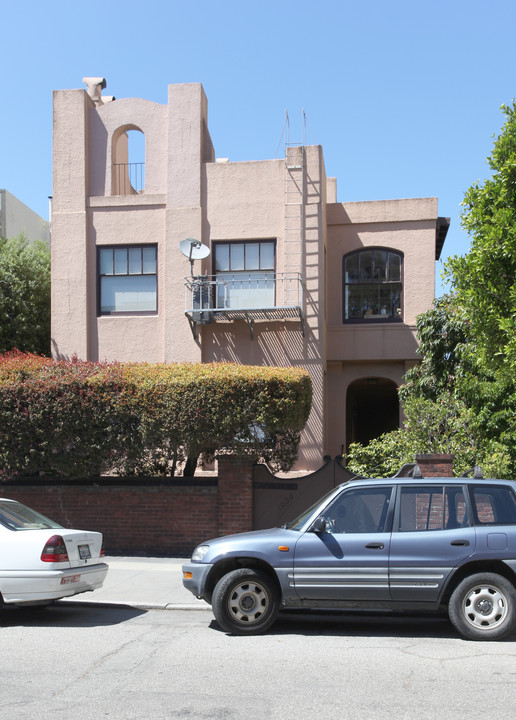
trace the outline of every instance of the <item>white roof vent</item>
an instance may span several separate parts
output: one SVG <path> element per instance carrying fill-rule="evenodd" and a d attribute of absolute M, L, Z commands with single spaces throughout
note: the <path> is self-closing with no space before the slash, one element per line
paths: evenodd
<path fill-rule="evenodd" d="M 96 105 L 103 105 L 103 100 L 101 96 L 101 91 L 106 88 L 107 83 L 105 78 L 99 77 L 84 77 L 83 81 L 86 85 L 88 94 L 93 101 L 94 101 Z"/>

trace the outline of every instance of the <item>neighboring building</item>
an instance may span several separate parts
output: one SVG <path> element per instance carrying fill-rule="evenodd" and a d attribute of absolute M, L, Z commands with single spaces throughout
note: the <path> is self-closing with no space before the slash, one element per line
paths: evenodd
<path fill-rule="evenodd" d="M 319 467 L 325 454 L 336 456 L 353 440 L 366 440 L 400 425 L 400 410 L 396 390 L 406 370 L 417 361 L 416 316 L 430 307 L 434 296 L 435 261 L 439 256 L 450 221 L 439 217 L 436 198 L 337 203 L 335 178 L 326 178 L 321 146 L 287 146 L 285 159 L 244 162 L 217 161 L 208 130 L 206 98 L 201 84 L 170 85 L 167 106 L 141 99 L 102 99 L 103 78 L 84 78 L 89 90 L 67 90 L 54 93 L 54 180 L 52 226 L 52 340 L 54 356 L 97 360 L 193 362 L 232 361 L 247 364 L 291 365 L 305 367 L 313 377 L 313 410 L 304 432 L 297 468 L 311 470 Z M 212 251 L 191 265 L 178 246 L 186 238 L 194 238 Z M 136 132 L 145 135 L 145 159 L 132 158 L 129 136 Z"/>
<path fill-rule="evenodd" d="M 50 240 L 49 223 L 32 210 L 8 191 L 4 189 L 0 189 L 0 237 L 7 238 L 13 238 L 23 233 L 31 242 L 38 239 L 43 241 L 48 244 Z"/>

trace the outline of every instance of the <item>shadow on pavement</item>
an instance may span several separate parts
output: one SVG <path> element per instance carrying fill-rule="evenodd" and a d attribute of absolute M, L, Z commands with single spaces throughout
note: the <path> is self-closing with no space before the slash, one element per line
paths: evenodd
<path fill-rule="evenodd" d="M 355 614 L 351 613 L 321 613 L 315 612 L 307 613 L 281 613 L 272 630 L 277 634 L 286 634 L 294 632 L 305 635 L 344 635 L 352 637 L 392 637 L 415 638 L 457 638 L 458 636 L 447 617 L 432 616 Z"/>
<path fill-rule="evenodd" d="M 347 612 L 317 612 L 285 611 L 280 613 L 279 617 L 266 634 L 273 635 L 328 636 L 366 637 L 427 638 L 454 638 L 459 639 L 459 635 L 454 629 L 448 619 L 444 617 L 434 616 L 355 614 Z M 215 620 L 209 625 L 213 630 L 224 632 Z"/>
<path fill-rule="evenodd" d="M 90 605 L 75 603 L 59 602 L 47 607 L 19 607 L 3 605 L 0 610 L 0 627 L 78 627 L 95 627 L 116 625 L 146 614 L 147 610 L 137 609 L 127 605 L 118 605 L 112 604 L 108 605 L 94 604 Z"/>

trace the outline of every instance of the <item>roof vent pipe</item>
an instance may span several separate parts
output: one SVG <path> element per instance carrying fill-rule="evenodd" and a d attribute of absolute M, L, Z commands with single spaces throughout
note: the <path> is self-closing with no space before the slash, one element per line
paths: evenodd
<path fill-rule="evenodd" d="M 101 91 L 106 88 L 107 83 L 105 78 L 99 77 L 83 77 L 83 81 L 86 85 L 88 94 L 93 101 L 98 106 L 103 104 L 103 100 L 101 96 Z"/>

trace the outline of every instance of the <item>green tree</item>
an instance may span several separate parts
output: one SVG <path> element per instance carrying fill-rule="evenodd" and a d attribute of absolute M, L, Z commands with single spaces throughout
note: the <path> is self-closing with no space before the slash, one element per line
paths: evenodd
<path fill-rule="evenodd" d="M 471 248 L 467 254 L 449 259 L 447 270 L 458 303 L 464 310 L 471 328 L 471 336 L 475 339 L 476 351 L 476 361 L 482 370 L 512 377 L 516 364 L 516 106 L 513 101 L 512 106 L 502 106 L 506 121 L 499 135 L 495 140 L 492 152 L 487 160 L 493 176 L 484 181 L 473 184 L 466 193 L 463 205 L 462 224 L 471 237 Z"/>
<path fill-rule="evenodd" d="M 510 472 L 511 462 L 510 454 L 503 443 L 487 436 L 475 412 L 462 401 L 455 399 L 448 393 L 442 393 L 436 401 L 408 395 L 404 405 L 405 419 L 404 427 L 372 440 L 366 447 L 358 443 L 350 446 L 347 455 L 347 466 L 351 471 L 363 476 L 390 476 L 396 473 L 404 463 L 414 462 L 415 455 L 421 453 L 450 453 L 454 455 L 454 471 L 457 476 L 469 471 L 476 465 L 480 465 L 486 476 L 506 476 Z"/>
<path fill-rule="evenodd" d="M 30 243 L 24 235 L 7 240 L 0 237 L 0 353 L 16 348 L 25 351 L 48 355 L 50 351 L 50 250 L 42 241 Z"/>
<path fill-rule="evenodd" d="M 414 396 L 436 401 L 442 393 L 448 393 L 454 396 L 460 395 L 459 389 L 462 378 L 470 372 L 472 365 L 473 340 L 471 336 L 469 323 L 464 311 L 453 295 L 446 295 L 435 300 L 432 309 L 418 316 L 416 323 L 421 362 L 408 371 L 404 379 L 404 384 L 400 389 L 400 400 L 405 401 Z"/>

